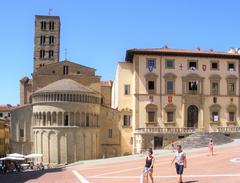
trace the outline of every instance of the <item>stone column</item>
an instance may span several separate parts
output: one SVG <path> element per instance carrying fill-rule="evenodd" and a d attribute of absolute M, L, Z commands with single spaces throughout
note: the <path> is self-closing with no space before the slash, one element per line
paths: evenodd
<path fill-rule="evenodd" d="M 56 143 L 56 148 L 57 148 L 57 155 L 56 155 L 56 161 L 57 163 L 60 164 L 60 162 L 59 162 L 60 159 L 59 157 L 60 157 L 60 154 L 59 154 L 60 153 L 60 149 L 59 149 L 59 131 L 56 131 L 56 142 L 58 142 Z M 57 120 L 56 120 L 56 123 L 57 123 Z M 56 115 L 57 117 L 58 115 Z M 57 119 L 57 118 L 56 119 Z"/>
<path fill-rule="evenodd" d="M 55 118 L 56 122 L 56 126 L 58 126 L 58 112 L 56 112 L 56 120 Z"/>
<path fill-rule="evenodd" d="M 65 112 L 62 112 L 62 120 L 61 124 L 62 122 L 61 126 L 64 126 L 65 118 Z"/>

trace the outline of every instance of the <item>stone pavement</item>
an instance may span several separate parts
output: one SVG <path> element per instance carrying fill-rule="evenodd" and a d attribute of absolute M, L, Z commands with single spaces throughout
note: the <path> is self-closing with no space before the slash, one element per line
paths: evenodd
<path fill-rule="evenodd" d="M 18 173 L 14 174 L 0 175 L 0 183 L 46 183 L 80 183 L 78 182 L 87 183 L 123 183 L 135 183 L 139 182 L 140 176 L 144 166 L 144 162 L 145 158 L 144 155 L 134 155 L 122 157 L 96 160 L 83 161 L 72 164 L 66 167 L 34 172 Z M 235 140 L 234 142 L 216 147 L 216 155 L 212 157 L 207 155 L 207 148 L 203 148 L 187 150 L 188 167 L 185 171 L 184 177 L 185 183 L 197 182 L 202 183 L 236 183 L 240 182 L 240 156 L 240 140 Z M 166 183 L 174 183 L 177 181 L 174 167 L 169 166 L 173 155 L 172 151 L 166 150 L 153 151 L 156 158 L 156 162 L 154 170 L 155 183 L 161 182 Z"/>

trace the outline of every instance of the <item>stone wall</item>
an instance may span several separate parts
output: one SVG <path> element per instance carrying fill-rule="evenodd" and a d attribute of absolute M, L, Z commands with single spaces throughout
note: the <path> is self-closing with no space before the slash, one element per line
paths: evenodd
<path fill-rule="evenodd" d="M 28 154 L 33 152 L 33 148 L 32 129 L 31 131 L 32 125 L 32 105 L 26 105 L 15 109 L 12 113 L 11 127 L 10 131 L 11 141 L 10 150 L 13 154 L 14 153 Z M 19 133 L 23 133 L 23 137 L 21 134 Z"/>

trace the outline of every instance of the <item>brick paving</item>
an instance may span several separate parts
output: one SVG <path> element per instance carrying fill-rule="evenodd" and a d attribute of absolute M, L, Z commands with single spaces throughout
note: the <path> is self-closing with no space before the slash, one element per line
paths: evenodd
<path fill-rule="evenodd" d="M 80 181 L 72 171 L 74 170 L 87 179 L 87 182 L 96 183 L 135 183 L 139 182 L 141 173 L 144 165 L 144 156 L 132 156 L 126 157 L 97 161 L 85 161 L 70 167 L 34 172 L 19 173 L 17 174 L 0 175 L 0 183 L 21 183 L 25 182 L 30 183 L 79 183 Z M 184 174 L 185 176 L 184 183 L 236 183 L 240 182 L 240 162 L 230 162 L 231 159 L 240 158 L 240 144 L 234 144 L 218 147 L 217 147 L 215 156 L 212 157 L 207 155 L 207 148 L 187 152 L 188 166 Z M 174 167 L 169 166 L 173 155 L 169 152 L 164 154 L 160 152 L 160 156 L 156 156 L 156 163 L 154 169 L 155 183 L 176 183 L 175 171 Z"/>

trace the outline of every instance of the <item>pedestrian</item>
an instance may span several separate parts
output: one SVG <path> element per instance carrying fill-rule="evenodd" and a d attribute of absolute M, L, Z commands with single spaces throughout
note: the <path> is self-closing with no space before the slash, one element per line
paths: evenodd
<path fill-rule="evenodd" d="M 184 173 L 184 168 L 188 167 L 187 166 L 187 162 L 186 155 L 183 151 L 181 145 L 177 145 L 175 155 L 171 163 L 171 165 L 175 162 L 176 173 L 179 175 L 179 183 L 183 183 L 182 177 L 183 171 Z"/>
<path fill-rule="evenodd" d="M 214 148 L 214 144 L 212 139 L 210 139 L 208 145 L 209 154 L 212 156 L 214 155 L 213 148 Z"/>
<path fill-rule="evenodd" d="M 148 183 L 148 177 L 150 177 L 151 183 L 154 183 L 153 174 L 153 170 L 155 159 L 153 156 L 153 153 L 152 148 L 149 148 L 147 151 L 147 153 L 145 161 L 145 165 L 143 174 L 145 178 L 145 183 Z"/>
<path fill-rule="evenodd" d="M 172 152 L 175 152 L 175 147 L 174 143 L 171 144 L 172 148 Z"/>

